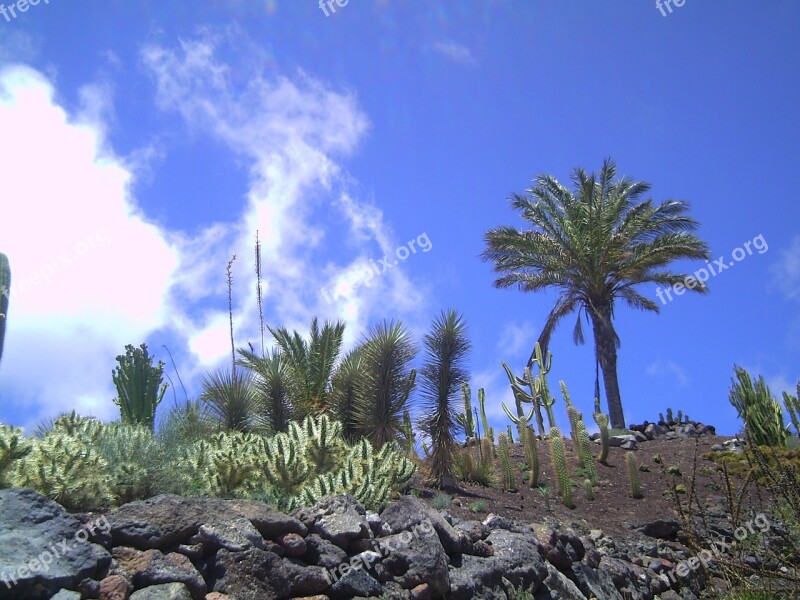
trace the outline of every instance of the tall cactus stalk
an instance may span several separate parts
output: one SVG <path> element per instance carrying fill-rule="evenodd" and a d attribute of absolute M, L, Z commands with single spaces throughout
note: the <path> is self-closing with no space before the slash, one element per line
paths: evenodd
<path fill-rule="evenodd" d="M 555 397 L 551 396 L 547 382 L 547 374 L 550 372 L 552 364 L 552 353 L 548 351 L 546 356 L 543 356 L 541 347 L 537 341 L 534 350 L 534 359 L 533 363 L 537 365 L 539 372 L 536 378 L 534 389 L 537 398 L 537 402 L 546 409 L 548 417 L 549 428 L 557 427 L 552 407 L 555 403 Z"/>
<path fill-rule="evenodd" d="M 507 415 L 517 426 L 519 439 L 523 446 L 527 458 L 530 471 L 529 478 L 529 486 L 534 487 L 538 484 L 539 466 L 539 459 L 535 436 L 531 428 L 528 424 L 532 418 L 534 413 L 534 408 L 532 407 L 527 415 L 518 416 L 514 416 L 503 402 L 502 407 Z"/>
<path fill-rule="evenodd" d="M 599 397 L 595 397 L 595 406 L 594 419 L 599 428 L 600 433 L 601 447 L 600 455 L 598 457 L 598 462 L 602 464 L 607 464 L 607 459 L 609 454 L 610 446 L 609 417 L 601 412 Z"/>
<path fill-rule="evenodd" d="M 564 445 L 560 430 L 556 427 L 552 427 L 549 434 L 551 457 L 560 495 L 561 495 L 564 505 L 571 508 L 573 506 L 572 501 L 572 493 L 570 477 L 567 465 Z"/>
<path fill-rule="evenodd" d="M 0 360 L 2 359 L 6 326 L 8 315 L 10 296 L 11 277 L 9 261 L 5 254 L 0 253 Z"/>
<path fill-rule="evenodd" d="M 485 410 L 485 392 L 484 388 L 478 388 L 478 399 L 481 419 L 485 434 L 489 439 L 493 447 L 494 445 L 494 431 L 489 425 L 488 419 Z"/>
<path fill-rule="evenodd" d="M 633 452 L 626 452 L 626 462 L 630 481 L 632 498 L 642 498 L 641 484 L 639 474 L 639 470 L 636 458 Z"/>
<path fill-rule="evenodd" d="M 471 401 L 471 391 L 467 382 L 462 382 L 461 386 L 462 392 L 462 396 L 464 407 L 464 413 L 456 415 L 456 419 L 463 429 L 467 438 L 472 438 L 476 437 L 475 424 Z"/>
<path fill-rule="evenodd" d="M 154 367 L 152 363 L 153 358 L 149 355 L 146 344 L 142 343 L 140 348 L 135 348 L 131 345 L 126 345 L 126 355 L 117 355 L 118 366 L 112 372 L 112 377 L 119 396 L 113 400 L 120 408 L 122 422 L 128 424 L 144 425 L 153 431 L 156 410 L 166 392 L 167 384 L 162 382 L 164 362 L 159 361 L 158 365 Z"/>
<path fill-rule="evenodd" d="M 409 411 L 404 409 L 403 416 L 403 429 L 406 453 L 411 458 L 416 457 L 416 436 L 415 436 Z"/>
<path fill-rule="evenodd" d="M 506 490 L 516 490 L 516 484 L 513 470 L 510 458 L 509 444 L 507 436 L 504 434 L 500 434 L 498 442 L 498 454 L 500 462 L 502 477 L 502 487 Z"/>

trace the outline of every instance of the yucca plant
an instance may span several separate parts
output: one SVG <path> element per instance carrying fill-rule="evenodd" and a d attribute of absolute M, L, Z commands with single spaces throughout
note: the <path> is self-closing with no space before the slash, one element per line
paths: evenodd
<path fill-rule="evenodd" d="M 112 372 L 112 377 L 118 394 L 114 401 L 120 408 L 122 422 L 129 424 L 147 426 L 152 432 L 154 428 L 156 409 L 162 400 L 167 388 L 167 383 L 162 383 L 164 363 L 160 361 L 157 365 L 153 367 L 153 358 L 149 354 L 146 344 L 142 343 L 138 349 L 129 344 L 125 346 L 126 354 L 115 357 L 119 364 Z"/>
<path fill-rule="evenodd" d="M 651 186 L 627 177 L 618 177 L 615 163 L 607 158 L 597 176 L 576 168 L 572 177 L 573 189 L 569 189 L 550 175 L 539 175 L 525 194 L 513 194 L 510 204 L 530 226 L 521 230 L 510 226 L 494 228 L 486 232 L 483 259 L 491 262 L 499 275 L 493 284 L 499 288 L 515 287 L 527 293 L 554 288 L 560 292 L 538 339 L 542 351 L 546 352 L 551 335 L 561 320 L 577 311 L 578 317 L 573 334 L 575 343 L 582 343 L 581 311 L 592 322 L 596 357 L 602 370 L 611 421 L 613 428 L 625 428 L 625 422 L 617 374 L 617 350 L 619 341 L 613 322 L 616 301 L 622 301 L 634 308 L 659 312 L 659 305 L 636 290 L 638 285 L 653 283 L 664 286 L 685 282 L 687 275 L 666 268 L 677 259 L 710 259 L 708 246 L 692 233 L 699 224 L 687 215 L 688 203 L 669 199 L 659 204 L 644 198 Z M 703 284 L 687 287 L 694 292 L 704 292 L 708 289 Z"/>
<path fill-rule="evenodd" d="M 417 353 L 408 331 L 401 322 L 384 322 L 371 328 L 362 348 L 365 375 L 359 386 L 353 418 L 356 429 L 370 441 L 376 449 L 388 443 L 402 441 L 402 415 L 407 406 L 409 396 L 415 385 L 416 371 L 408 367 Z"/>
<path fill-rule="evenodd" d="M 424 339 L 425 351 L 425 361 L 420 373 L 421 385 L 420 395 L 422 399 L 424 414 L 422 422 L 432 441 L 431 457 L 429 463 L 431 485 L 440 486 L 453 483 L 453 464 L 458 424 L 456 419 L 458 398 L 462 382 L 468 380 L 469 375 L 465 364 L 471 345 L 467 337 L 465 321 L 454 309 L 440 314 L 433 322 L 431 329 Z"/>
<path fill-rule="evenodd" d="M 223 431 L 234 431 L 247 432 L 258 428 L 260 421 L 258 417 L 260 406 L 259 398 L 252 373 L 241 369 L 234 371 L 228 368 L 221 368 L 213 372 L 205 374 L 201 380 L 202 390 L 200 397 L 204 409 Z"/>
<path fill-rule="evenodd" d="M 362 434 L 357 428 L 354 415 L 361 383 L 366 377 L 363 348 L 359 346 L 351 350 L 344 358 L 338 366 L 332 378 L 332 388 L 330 401 L 331 411 L 331 416 L 342 424 L 344 438 L 351 443 L 355 442 Z"/>
<path fill-rule="evenodd" d="M 299 417 L 311 414 L 326 414 L 330 409 L 331 382 L 336 364 L 342 345 L 345 328 L 344 322 L 340 321 L 335 323 L 327 322 L 320 329 L 316 316 L 311 321 L 310 333 L 307 341 L 296 330 L 292 333 L 282 327 L 269 329 L 286 360 L 288 371 L 293 382 L 293 390 L 296 395 L 294 409 Z"/>

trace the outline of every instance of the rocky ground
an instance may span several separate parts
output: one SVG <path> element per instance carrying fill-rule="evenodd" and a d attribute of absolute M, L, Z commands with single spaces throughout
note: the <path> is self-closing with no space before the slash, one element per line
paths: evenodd
<path fill-rule="evenodd" d="M 725 580 L 715 576 L 716 559 L 710 555 L 701 562 L 689 549 L 670 494 L 664 494 L 683 477 L 662 472 L 651 456 L 661 454 L 665 468 L 676 466 L 684 475 L 692 473 L 695 456 L 729 441 L 706 430 L 697 438 L 688 429 L 619 439 L 614 443 L 629 445 L 649 471 L 642 471 L 643 499 L 631 499 L 623 448 L 612 448 L 608 466 L 602 466 L 594 500 L 586 500 L 576 488 L 574 508 L 568 509 L 551 497 L 548 508 L 539 492 L 522 485 L 516 493 L 475 486 L 460 486 L 450 490 L 451 505 L 445 510 L 434 509 L 446 498 L 419 483 L 379 514 L 369 512 L 348 496 L 329 497 L 316 506 L 285 515 L 259 502 L 162 496 L 128 504 L 106 514 L 68 514 L 60 506 L 30 490 L 0 490 L 0 598 L 76 600 L 95 597 L 104 600 L 227 600 L 388 598 L 407 599 L 506 599 L 524 586 L 534 599 L 689 600 L 726 587 Z M 736 535 L 727 518 L 721 494 L 710 475 L 698 477 L 698 487 L 724 552 L 732 550 Z M 551 480 L 546 444 L 542 445 L 543 482 Z M 514 448 L 515 458 L 522 460 L 520 448 Z"/>

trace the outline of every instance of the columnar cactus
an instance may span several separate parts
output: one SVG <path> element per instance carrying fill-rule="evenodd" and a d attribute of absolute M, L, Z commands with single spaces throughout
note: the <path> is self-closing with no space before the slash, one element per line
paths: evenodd
<path fill-rule="evenodd" d="M 464 413 L 456 415 L 456 420 L 464 430 L 466 437 L 471 438 L 476 437 L 475 424 L 471 402 L 471 391 L 467 382 L 462 382 L 461 386 L 462 392 L 462 396 L 464 407 Z"/>
<path fill-rule="evenodd" d="M 549 432 L 550 450 L 552 463 L 558 486 L 559 493 L 565 506 L 572 507 L 572 495 L 571 482 L 567 465 L 564 445 L 560 430 L 556 427 L 552 427 Z"/>
<path fill-rule="evenodd" d="M 509 438 L 509 443 L 513 445 L 514 441 L 512 430 L 512 428 L 509 424 L 507 428 L 508 440 Z"/>
<path fill-rule="evenodd" d="M 506 490 L 516 490 L 516 484 L 512 465 L 509 454 L 509 445 L 507 436 L 504 434 L 500 434 L 498 442 L 498 454 L 500 462 L 502 477 L 502 487 Z"/>
<path fill-rule="evenodd" d="M 548 352 L 545 358 L 543 355 L 539 343 L 537 342 L 534 349 L 534 357 L 533 364 L 537 365 L 539 372 L 535 380 L 534 389 L 535 395 L 539 404 L 545 407 L 548 415 L 548 420 L 550 428 L 556 427 L 555 417 L 552 408 L 555 403 L 555 397 L 551 396 L 547 382 L 547 374 L 550 372 L 552 363 L 552 353 Z"/>
<path fill-rule="evenodd" d="M 2 358 L 6 326 L 8 315 L 10 296 L 11 277 L 9 261 L 5 254 L 0 253 L 0 361 Z"/>
<path fill-rule="evenodd" d="M 539 474 L 539 461 L 538 452 L 535 435 L 528 424 L 534 413 L 534 407 L 527 413 L 529 414 L 515 417 L 503 402 L 502 407 L 507 415 L 517 426 L 519 439 L 524 449 L 529 468 L 529 485 L 532 487 L 537 486 Z"/>
<path fill-rule="evenodd" d="M 582 420 L 579 423 L 579 427 L 577 435 L 576 449 L 580 458 L 580 462 L 587 474 L 589 479 L 594 486 L 598 483 L 598 475 L 593 456 L 591 442 L 589 435 Z"/>
<path fill-rule="evenodd" d="M 117 355 L 118 366 L 112 372 L 112 377 L 119 396 L 113 402 L 119 406 L 121 414 L 121 420 L 128 424 L 143 425 L 153 430 L 154 426 L 156 409 L 162 399 L 167 388 L 167 383 L 162 384 L 164 362 L 159 361 L 157 366 L 153 366 L 152 359 L 147 350 L 147 346 L 143 343 L 139 348 L 135 348 L 131 345 L 126 345 L 126 355 Z"/>
<path fill-rule="evenodd" d="M 797 383 L 797 396 L 793 396 L 786 392 L 783 392 L 783 396 L 784 404 L 788 413 L 789 413 L 790 419 L 795 429 L 796 434 L 800 437 L 800 382 Z"/>
<path fill-rule="evenodd" d="M 633 452 L 626 452 L 626 462 L 630 481 L 632 498 L 642 498 L 641 484 L 639 474 L 639 470 L 635 455 Z"/>
<path fill-rule="evenodd" d="M 403 418 L 403 431 L 405 442 L 405 446 L 406 454 L 412 458 L 416 456 L 416 452 L 415 448 L 416 444 L 416 437 L 414 433 L 409 411 L 404 409 Z"/>
<path fill-rule="evenodd" d="M 494 430 L 489 426 L 489 422 L 485 410 L 485 391 L 483 388 L 479 388 L 478 393 L 478 397 L 479 407 L 483 429 L 485 434 L 489 439 L 493 447 L 494 445 Z"/>
<path fill-rule="evenodd" d="M 531 414 L 536 413 L 539 434 L 544 437 L 545 432 L 540 403 L 538 402 L 535 387 L 535 382 L 532 376 L 529 367 L 525 369 L 523 378 L 516 377 L 506 363 L 501 363 L 508 378 L 515 398 L 517 417 L 523 418 L 524 414 L 523 404 L 532 404 Z M 527 391 L 521 386 L 526 386 L 529 391 Z M 530 420 L 530 416 L 525 420 Z M 506 410 L 507 414 L 511 413 Z"/>
<path fill-rule="evenodd" d="M 609 417 L 601 412 L 600 403 L 600 399 L 595 397 L 595 411 L 593 416 L 595 421 L 599 428 L 601 444 L 601 450 L 597 460 L 602 464 L 607 464 L 607 459 L 609 454 L 610 446 Z"/>
<path fill-rule="evenodd" d="M 584 479 L 584 485 L 585 495 L 586 499 L 590 501 L 594 500 L 594 497 L 592 481 L 589 479 Z"/>

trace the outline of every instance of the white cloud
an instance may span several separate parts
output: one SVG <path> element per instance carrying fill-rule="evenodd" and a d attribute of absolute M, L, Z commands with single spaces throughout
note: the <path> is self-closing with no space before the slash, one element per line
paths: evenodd
<path fill-rule="evenodd" d="M 476 62 L 471 51 L 467 46 L 448 40 L 437 41 L 433 46 L 434 50 L 449 60 L 456 63 L 467 66 L 475 64 Z"/>
<path fill-rule="evenodd" d="M 773 280 L 775 284 L 787 299 L 800 299 L 800 236 L 795 236 L 792 241 L 789 247 L 781 252 L 779 262 L 773 266 L 772 271 Z"/>
<path fill-rule="evenodd" d="M 646 368 L 646 373 L 655 376 L 670 376 L 675 378 L 680 387 L 688 386 L 689 378 L 684 369 L 672 360 L 665 361 L 660 358 Z"/>
<path fill-rule="evenodd" d="M 502 352 L 504 357 L 510 357 L 523 351 L 531 352 L 535 343 L 538 330 L 535 329 L 533 323 L 529 321 L 520 323 L 512 322 L 508 323 L 504 326 L 496 347 L 499 352 Z"/>
<path fill-rule="evenodd" d="M 142 340 L 165 322 L 165 291 L 177 262 L 176 253 L 156 226 L 147 222 L 128 195 L 133 174 L 106 145 L 102 123 L 94 121 L 106 101 L 100 89 L 86 90 L 81 97 L 89 103 L 79 107 L 80 118 L 72 119 L 54 100 L 55 90 L 43 75 L 21 65 L 0 70 L 0 162 L 3 166 L 0 188 L 4 215 L 0 222 L 1 250 L 8 255 L 12 271 L 11 298 L 1 377 L 6 405 L 22 407 L 35 418 L 73 409 L 106 419 L 117 411 L 111 402 L 110 360 L 131 340 Z"/>

